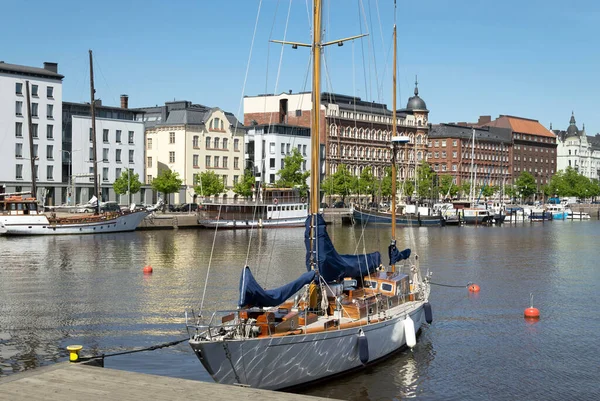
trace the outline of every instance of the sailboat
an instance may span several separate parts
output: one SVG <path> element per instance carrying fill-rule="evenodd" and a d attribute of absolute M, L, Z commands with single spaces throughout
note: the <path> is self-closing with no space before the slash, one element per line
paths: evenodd
<path fill-rule="evenodd" d="M 0 235 L 53 235 L 76 234 L 95 234 L 134 231 L 150 211 L 135 211 L 135 207 L 123 212 L 100 213 L 100 202 L 96 199 L 95 204 L 96 214 L 59 215 L 55 212 L 46 213 L 35 197 L 36 192 L 35 161 L 32 156 L 31 160 L 32 176 L 32 186 L 31 197 L 25 197 L 23 193 L 9 194 L 0 194 Z M 94 157 L 94 186 L 96 194 L 100 194 L 98 182 L 96 147 L 95 106 L 94 95 L 92 50 L 89 51 L 90 67 L 91 108 Z M 29 81 L 25 84 L 27 97 L 30 143 L 30 154 L 33 154 L 33 144 L 31 124 L 31 111 L 29 93 Z M 155 208 L 161 205 L 160 199 Z"/>
<path fill-rule="evenodd" d="M 201 312 L 189 319 L 186 312 L 186 326 L 190 335 L 189 344 L 205 368 L 216 382 L 272 390 L 287 389 L 347 372 L 375 362 L 402 348 L 416 346 L 416 335 L 424 324 L 431 322 L 432 314 L 428 299 L 430 291 L 429 275 L 421 275 L 417 254 L 412 256 L 410 248 L 400 252 L 396 246 L 395 228 L 392 224 L 392 238 L 388 250 L 389 266 L 383 267 L 380 252 L 355 255 L 339 255 L 327 233 L 325 221 L 319 211 L 319 163 L 320 62 L 322 47 L 358 37 L 354 37 L 328 42 L 321 42 L 321 22 L 322 0 L 315 0 L 313 6 L 313 41 L 311 45 L 294 42 L 278 42 L 300 46 L 311 47 L 313 52 L 312 101 L 310 214 L 305 222 L 306 271 L 295 280 L 276 289 L 266 290 L 255 279 L 249 266 L 243 267 L 239 284 L 239 297 L 236 310 L 216 311 L 204 318 Z"/>

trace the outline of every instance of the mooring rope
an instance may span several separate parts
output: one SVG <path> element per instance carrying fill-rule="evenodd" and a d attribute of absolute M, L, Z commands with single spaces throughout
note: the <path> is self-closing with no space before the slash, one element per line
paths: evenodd
<path fill-rule="evenodd" d="M 169 347 L 177 345 L 185 341 L 189 341 L 189 338 L 185 338 L 183 339 L 174 341 L 166 343 L 150 346 L 145 348 L 126 351 L 119 352 L 108 354 L 103 354 L 95 356 L 85 357 L 79 357 L 78 361 L 81 362 L 97 359 L 103 359 L 109 357 L 130 354 L 140 352 L 151 351 L 155 350 Z"/>
<path fill-rule="evenodd" d="M 465 285 L 454 285 L 442 284 L 438 283 L 430 282 L 431 285 L 435 285 L 444 287 L 455 288 L 465 288 L 469 287 L 472 283 L 470 282 Z"/>

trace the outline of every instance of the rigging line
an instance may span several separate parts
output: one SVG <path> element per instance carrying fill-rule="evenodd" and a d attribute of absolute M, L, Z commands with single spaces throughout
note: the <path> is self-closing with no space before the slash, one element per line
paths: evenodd
<path fill-rule="evenodd" d="M 361 50 L 363 57 L 363 70 L 365 89 L 365 96 L 369 95 L 368 94 L 368 87 L 367 83 L 366 70 L 364 54 L 364 45 L 362 40 L 361 42 Z M 360 10 L 361 0 L 356 0 L 358 1 L 359 9 L 359 15 L 358 19 L 359 21 L 359 32 L 362 36 L 363 32 L 362 25 L 362 20 L 360 14 Z"/>
<path fill-rule="evenodd" d="M 373 59 L 373 67 L 375 74 L 375 84 L 376 90 L 379 86 L 379 82 L 377 66 L 377 58 L 376 58 L 374 41 L 375 39 L 373 34 L 370 38 L 369 45 Z M 372 19 L 371 5 L 371 0 L 367 0 L 369 1 L 369 6 L 367 7 L 369 19 L 369 24 L 365 23 L 368 29 L 373 26 Z M 381 96 L 381 92 L 377 92 L 377 98 L 380 103 L 382 100 Z M 371 92 L 372 99 L 374 97 Z M 372 82 L 369 83 L 372 85 Z M 366 19 L 366 14 L 365 17 Z"/>
<path fill-rule="evenodd" d="M 202 314 L 203 308 L 209 277 L 215 246 L 219 224 L 217 223 L 215 227 L 215 233 L 213 237 L 213 243 L 212 243 L 207 272 L 204 285 L 203 293 L 201 301 L 200 310 L 200 315 Z M 222 205 L 219 205 L 219 211 L 217 217 L 217 221 L 220 220 Z"/>
<path fill-rule="evenodd" d="M 272 36 L 276 20 L 278 10 L 280 2 L 280 0 L 278 0 L 276 5 L 272 23 L 269 35 L 269 38 L 267 46 L 266 64 L 265 73 L 265 93 L 268 93 L 268 88 L 269 66 L 270 54 L 271 42 Z M 264 106 L 264 110 L 266 111 L 267 98 L 265 95 Z"/>
<path fill-rule="evenodd" d="M 99 62 L 97 59 L 97 55 L 95 52 L 92 56 L 95 64 L 98 68 L 107 88 L 109 91 L 109 93 L 112 93 L 112 98 L 115 103 L 115 104 L 119 104 L 114 96 L 114 94 L 107 81 L 103 73 L 103 71 Z"/>

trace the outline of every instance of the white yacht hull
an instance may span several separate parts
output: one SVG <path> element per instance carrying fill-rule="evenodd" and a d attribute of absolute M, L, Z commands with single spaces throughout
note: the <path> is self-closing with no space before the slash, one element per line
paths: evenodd
<path fill-rule="evenodd" d="M 382 358 L 406 346 L 406 339 L 404 319 L 408 313 L 414 322 L 413 329 L 416 333 L 425 322 L 424 302 L 413 302 L 396 307 L 406 311 L 397 313 L 390 319 L 363 326 L 317 333 L 241 340 L 209 341 L 190 340 L 190 345 L 204 366 L 216 382 L 226 384 L 241 384 L 256 388 L 275 390 L 292 387 L 319 380 L 364 366 L 359 355 L 359 337 L 361 330 L 366 335 L 368 346 L 369 363 Z"/>
<path fill-rule="evenodd" d="M 3 235 L 55 235 L 78 234 L 93 234 L 123 232 L 131 231 L 135 230 L 147 214 L 146 212 L 137 212 L 120 215 L 115 218 L 109 218 L 99 221 L 62 224 L 51 223 L 44 214 L 32 215 L 0 216 L 0 222 L 4 227 L 6 231 Z"/>
<path fill-rule="evenodd" d="M 263 219 L 255 220 L 203 220 L 199 219 L 198 222 L 201 226 L 209 228 L 219 227 L 220 228 L 236 229 L 255 228 L 282 227 L 304 227 L 306 218 L 306 216 L 296 217 L 261 220 Z"/>

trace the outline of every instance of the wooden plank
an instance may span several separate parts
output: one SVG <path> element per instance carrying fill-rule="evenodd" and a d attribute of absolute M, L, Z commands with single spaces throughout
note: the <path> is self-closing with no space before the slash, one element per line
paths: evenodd
<path fill-rule="evenodd" d="M 298 401 L 323 400 L 324 398 L 226 385 L 123 371 L 119 370 L 86 366 L 82 364 L 71 364 L 67 362 L 16 374 L 0 379 L 0 400 L 23 401 L 40 400 L 53 401 L 76 400 L 116 399 L 124 401 L 143 401 L 155 399 L 183 400 L 198 399 L 225 400 L 251 398 L 265 400 Z"/>

